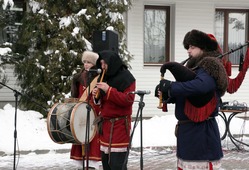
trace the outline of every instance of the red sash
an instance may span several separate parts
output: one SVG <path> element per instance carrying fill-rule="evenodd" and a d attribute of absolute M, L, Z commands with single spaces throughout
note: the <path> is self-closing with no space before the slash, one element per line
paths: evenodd
<path fill-rule="evenodd" d="M 184 111 L 188 118 L 193 121 L 196 122 L 201 122 L 207 119 L 213 112 L 216 109 L 217 103 L 216 95 L 214 95 L 210 101 L 208 103 L 201 107 L 197 107 L 191 104 L 188 99 L 186 100 L 185 105 Z"/>

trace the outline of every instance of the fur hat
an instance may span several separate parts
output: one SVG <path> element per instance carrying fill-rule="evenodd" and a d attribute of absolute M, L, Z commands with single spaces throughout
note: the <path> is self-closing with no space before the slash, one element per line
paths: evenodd
<path fill-rule="evenodd" d="M 189 49 L 189 47 L 190 45 L 198 47 L 203 50 L 207 52 L 210 51 L 216 51 L 218 49 L 218 45 L 217 41 L 212 38 L 211 37 L 211 36 L 201 31 L 193 29 L 194 30 L 192 30 L 186 34 L 184 38 L 183 43 L 185 49 Z"/>
<path fill-rule="evenodd" d="M 99 55 L 97 53 L 89 51 L 84 51 L 82 55 L 82 62 L 85 61 L 91 62 L 92 64 L 96 65 L 96 62 L 99 57 Z"/>

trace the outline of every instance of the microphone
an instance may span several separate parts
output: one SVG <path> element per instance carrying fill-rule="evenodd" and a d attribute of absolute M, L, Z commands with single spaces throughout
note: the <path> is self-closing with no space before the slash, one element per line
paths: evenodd
<path fill-rule="evenodd" d="M 132 94 L 136 94 L 141 95 L 146 94 L 150 94 L 152 92 L 149 90 L 139 90 L 130 92 L 128 93 Z"/>
<path fill-rule="evenodd" d="M 99 74 L 103 71 L 100 69 L 89 69 L 88 73 L 89 72 L 95 72 Z"/>

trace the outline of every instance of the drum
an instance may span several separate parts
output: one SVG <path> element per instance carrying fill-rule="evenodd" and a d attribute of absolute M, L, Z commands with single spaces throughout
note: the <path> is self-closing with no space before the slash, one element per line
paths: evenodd
<path fill-rule="evenodd" d="M 83 102 L 74 103 L 70 102 L 72 103 L 58 103 L 54 105 L 53 106 L 49 112 L 47 118 L 47 127 L 49 135 L 54 142 L 62 144 L 65 143 L 71 143 L 84 144 L 86 139 L 86 135 L 88 131 L 86 131 L 87 127 L 87 103 Z M 91 110 L 89 116 L 89 143 L 92 140 L 96 132 L 96 126 L 92 124 L 94 120 L 96 116 L 96 115 L 95 111 L 91 105 L 90 106 Z"/>

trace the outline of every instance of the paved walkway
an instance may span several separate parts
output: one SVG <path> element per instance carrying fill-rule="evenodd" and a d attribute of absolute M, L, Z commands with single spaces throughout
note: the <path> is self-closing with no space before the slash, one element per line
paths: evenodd
<path fill-rule="evenodd" d="M 169 151 L 167 151 L 167 148 L 162 148 L 158 149 L 152 150 L 148 149 L 144 154 L 143 159 L 143 166 L 142 166 L 144 170 L 175 170 L 176 168 L 176 156 L 175 150 Z M 242 151 L 234 150 L 224 150 L 224 157 L 222 160 L 222 164 L 221 169 L 224 170 L 249 170 L 249 151 L 245 151 L 241 150 Z M 129 170 L 137 170 L 141 169 L 140 162 L 140 156 L 133 153 L 132 152 L 129 158 Z"/>
<path fill-rule="evenodd" d="M 130 153 L 128 163 L 128 170 L 176 170 L 176 156 L 175 149 L 168 147 L 160 147 L 158 148 L 143 148 L 143 155 L 141 158 L 140 150 L 133 148 Z M 76 165 L 73 161 L 69 159 L 69 150 L 65 150 L 63 151 L 50 152 L 40 151 L 35 152 L 37 153 L 21 154 L 18 158 L 18 164 L 16 170 L 70 170 L 83 169 Z M 242 151 L 234 150 L 224 150 L 224 157 L 222 161 L 222 166 L 221 170 L 249 170 L 249 152 L 241 150 Z M 13 156 L 0 156 L 0 170 L 9 170 L 13 169 Z M 99 170 L 102 170 L 101 166 Z"/>

